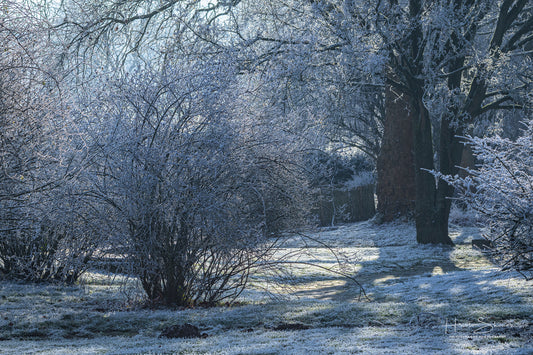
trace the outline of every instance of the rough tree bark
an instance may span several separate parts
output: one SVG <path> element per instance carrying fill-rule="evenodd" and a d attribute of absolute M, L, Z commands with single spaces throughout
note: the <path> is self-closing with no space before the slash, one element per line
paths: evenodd
<path fill-rule="evenodd" d="M 385 115 L 383 137 L 380 153 L 377 162 L 377 172 L 378 176 L 376 188 L 376 192 L 378 199 L 378 211 L 381 215 L 383 221 L 387 222 L 399 217 L 413 215 L 415 204 L 415 176 L 413 150 L 412 117 L 413 112 L 410 108 L 411 104 L 408 95 L 388 84 L 385 89 Z"/>
<path fill-rule="evenodd" d="M 420 100 L 413 103 L 416 113 L 415 123 L 413 128 L 414 138 L 415 160 L 416 192 L 416 209 L 415 218 L 417 235 L 416 233 L 417 242 L 425 244 L 429 243 L 454 245 L 448 234 L 448 220 L 451 201 L 447 198 L 453 193 L 453 188 L 442 182 L 437 181 L 430 171 L 434 170 L 433 145 L 431 127 L 431 123 L 428 111 Z M 449 147 L 441 141 L 441 154 L 446 152 Z M 441 133 L 441 138 L 449 134 L 449 132 Z"/>

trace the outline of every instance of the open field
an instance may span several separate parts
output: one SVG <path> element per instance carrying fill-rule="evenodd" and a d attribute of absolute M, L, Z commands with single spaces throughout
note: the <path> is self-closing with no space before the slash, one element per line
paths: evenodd
<path fill-rule="evenodd" d="M 293 293 L 272 298 L 259 288 L 247 290 L 237 306 L 175 310 L 151 310 L 138 307 L 139 294 L 134 282 L 96 272 L 88 274 L 80 286 L 34 285 L 0 282 L 0 354 L 38 353 L 43 354 L 100 353 L 123 354 L 147 353 L 254 354 L 275 354 L 424 353 L 483 353 L 524 354 L 533 353 L 533 287 L 518 274 L 500 272 L 483 253 L 471 248 L 471 239 L 479 237 L 479 229 L 467 227 L 452 227 L 455 248 L 440 246 L 421 246 L 416 244 L 414 227 L 404 224 L 375 225 L 371 222 L 362 222 L 314 232 L 314 237 L 347 253 L 357 255 L 357 279 L 364 287 L 369 299 L 360 298 L 359 288 L 341 277 L 315 269 L 302 269 L 293 286 Z M 193 339 L 173 339 L 159 338 L 162 329 L 170 325 L 185 322 L 198 326 L 208 337 Z M 318 248 L 306 261 L 327 265 L 334 263 L 332 255 Z M 295 323 L 309 328 L 299 330 L 274 330 L 278 325 Z M 253 281 L 259 286 L 262 281 L 260 275 Z"/>

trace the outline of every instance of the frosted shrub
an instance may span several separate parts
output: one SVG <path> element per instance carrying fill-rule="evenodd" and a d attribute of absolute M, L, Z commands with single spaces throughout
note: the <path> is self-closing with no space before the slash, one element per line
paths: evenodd
<path fill-rule="evenodd" d="M 78 149 L 72 144 L 72 137 L 77 135 L 74 122 L 70 120 L 66 102 L 67 90 L 60 81 L 54 76 L 55 70 L 50 55 L 52 49 L 47 26 L 36 14 L 35 9 L 20 2 L 3 2 L 0 11 L 0 47 L 2 51 L 0 58 L 0 278 L 34 281 L 53 281 L 74 282 L 85 269 L 95 246 L 93 239 L 95 229 L 89 227 L 93 203 L 80 204 L 83 189 L 76 188 L 74 182 L 81 173 L 80 167 L 82 143 Z"/>
<path fill-rule="evenodd" d="M 150 302 L 174 306 L 205 304 L 211 305 L 221 301 L 234 299 L 244 288 L 250 272 L 270 251 L 270 238 L 297 219 L 299 214 L 295 207 L 303 205 L 299 196 L 307 195 L 294 193 L 303 185 L 293 170 L 297 166 L 290 161 L 295 157 L 281 132 L 274 132 L 273 127 L 241 116 L 232 110 L 238 93 L 226 90 L 232 83 L 221 80 L 229 66 L 183 61 L 178 70 L 134 72 L 129 79 L 116 83 L 114 92 L 107 102 L 109 116 L 102 121 L 110 127 L 99 136 L 105 138 L 102 171 L 103 180 L 99 189 L 116 209 L 117 223 L 124 225 L 125 239 L 115 241 L 125 246 L 127 256 L 126 271 L 139 278 Z M 271 144 L 275 137 L 277 144 Z"/>
<path fill-rule="evenodd" d="M 473 150 L 476 156 L 481 163 L 477 170 L 468 170 L 470 176 L 462 179 L 457 178 L 449 179 L 459 190 L 461 198 L 466 204 L 486 218 L 488 222 L 486 237 L 492 241 L 497 256 L 504 269 L 514 269 L 524 274 L 528 279 L 532 279 L 533 261 L 533 119 L 527 123 L 527 128 L 515 142 L 498 136 L 487 138 L 468 138 L 468 143 L 472 145 Z"/>
<path fill-rule="evenodd" d="M 96 250 L 96 236 L 88 231 L 81 232 L 86 228 L 85 221 L 63 219 L 54 221 L 43 218 L 41 214 L 30 215 L 26 213 L 23 219 L 19 218 L 12 220 L 11 228 L 7 228 L 4 217 L 0 234 L 0 276 L 7 278 L 34 282 L 49 281 L 58 281 L 68 283 L 74 283 L 87 268 L 91 257 Z"/>

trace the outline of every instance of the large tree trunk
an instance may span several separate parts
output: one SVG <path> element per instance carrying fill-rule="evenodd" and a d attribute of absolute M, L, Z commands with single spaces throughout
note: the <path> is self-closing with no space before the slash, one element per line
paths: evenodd
<path fill-rule="evenodd" d="M 428 111 L 424 105 L 422 98 L 425 84 L 421 79 L 422 69 L 422 64 L 418 58 L 423 46 L 423 32 L 421 18 L 424 3 L 420 0 L 409 0 L 409 11 L 413 27 L 408 38 L 409 58 L 413 60 L 407 82 L 411 93 L 411 108 L 413 112 L 413 136 L 415 171 L 416 192 L 415 215 L 417 242 L 426 244 L 431 243 L 436 244 L 440 243 L 454 245 L 448 234 L 448 217 L 446 213 L 446 203 L 438 192 L 435 178 L 431 173 L 434 168 L 434 153 L 431 122 Z M 408 65 L 404 61 L 401 65 Z"/>
<path fill-rule="evenodd" d="M 426 244 L 429 243 L 454 245 L 448 234 L 449 201 L 446 197 L 446 190 L 438 189 L 435 177 L 429 172 L 434 169 L 431 123 L 428 111 L 424 106 L 421 99 L 412 101 L 415 117 L 413 128 L 415 159 L 416 193 L 415 222 L 416 222 L 417 242 Z"/>
<path fill-rule="evenodd" d="M 458 167 L 461 163 L 464 146 L 458 137 L 462 134 L 462 129 L 460 125 L 453 125 L 452 121 L 458 117 L 460 109 L 453 105 L 448 108 L 448 116 L 441 118 L 440 126 L 439 147 L 439 172 L 445 175 L 454 175 L 459 171 Z M 440 243 L 454 245 L 448 234 L 448 226 L 451 203 L 451 198 L 454 192 L 454 187 L 442 180 L 438 180 L 434 182 L 435 190 L 435 200 L 433 203 L 433 214 L 434 222 L 429 223 L 426 219 L 428 215 L 419 222 L 425 226 L 429 224 L 434 225 L 435 231 L 425 230 L 417 231 L 417 240 L 421 243 Z M 460 56 L 449 63 L 448 72 L 452 73 L 448 78 L 447 86 L 451 91 L 460 88 L 462 76 L 461 69 L 464 65 L 465 58 Z M 456 37 L 452 35 L 452 42 Z M 461 6 L 457 2 L 455 6 Z M 451 44 L 449 50 L 453 50 Z M 456 47 L 459 43 L 454 43 Z"/>
<path fill-rule="evenodd" d="M 415 200 L 415 177 L 413 152 L 412 117 L 413 112 L 410 108 L 410 99 L 406 94 L 398 92 L 391 85 L 387 85 L 385 90 L 385 111 L 384 130 L 381 148 L 377 163 L 377 181 L 376 192 L 378 199 L 378 212 L 382 215 L 383 221 L 389 221 L 402 216 L 412 216 L 414 212 Z"/>

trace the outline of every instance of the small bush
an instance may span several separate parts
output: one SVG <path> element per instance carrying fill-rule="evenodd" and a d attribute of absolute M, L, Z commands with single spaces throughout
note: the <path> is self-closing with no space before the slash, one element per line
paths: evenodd
<path fill-rule="evenodd" d="M 33 282 L 54 281 L 69 283 L 74 283 L 88 267 L 88 262 L 98 247 L 97 237 L 98 229 L 91 226 L 81 210 L 44 212 L 33 207 L 20 208 L 21 202 L 17 200 L 16 208 L 2 202 L 3 214 L 0 219 L 0 273 L 4 278 L 21 280 Z M 58 206 L 41 201 L 44 205 L 38 207 L 58 208 Z"/>
<path fill-rule="evenodd" d="M 319 151 L 307 155 L 307 176 L 312 186 L 318 186 L 333 185 L 337 186 L 358 184 L 358 186 L 362 185 L 366 185 L 374 181 L 373 172 L 374 166 L 367 157 L 361 154 L 350 156 L 342 156 L 338 154 Z M 354 180 L 358 180 L 363 176 L 365 181 L 359 184 Z"/>

